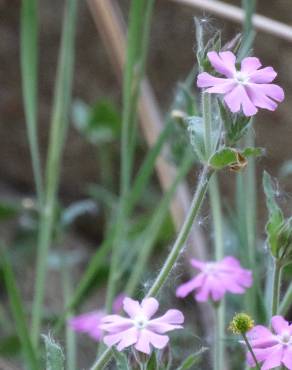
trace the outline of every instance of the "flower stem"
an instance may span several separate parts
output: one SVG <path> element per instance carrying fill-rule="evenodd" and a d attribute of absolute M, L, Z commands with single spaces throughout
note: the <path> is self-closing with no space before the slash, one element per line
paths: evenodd
<path fill-rule="evenodd" d="M 259 370 L 260 370 L 260 367 L 255 355 L 249 342 L 247 337 L 245 333 L 242 333 L 242 336 L 247 347 L 256 365 L 256 369 Z"/>
<path fill-rule="evenodd" d="M 287 313 L 292 304 L 292 283 L 291 283 L 280 305 L 279 310 L 279 314 L 282 314 L 280 315 L 285 316 Z"/>
<path fill-rule="evenodd" d="M 276 260 L 274 261 L 273 280 L 273 292 L 272 299 L 271 316 L 273 316 L 277 314 L 278 310 L 280 294 L 281 281 L 282 267 L 281 263 L 278 263 L 280 262 Z"/>
<path fill-rule="evenodd" d="M 218 305 L 214 305 L 215 320 L 214 337 L 213 368 L 215 370 L 220 370 L 224 369 L 224 344 L 223 340 L 224 330 L 225 325 L 224 324 L 224 305 L 222 305 L 223 301 Z"/>
<path fill-rule="evenodd" d="M 176 240 L 171 251 L 166 260 L 159 274 L 147 294 L 147 297 L 153 296 L 157 295 L 160 289 L 166 281 L 169 274 L 177 260 L 186 242 L 190 232 L 195 219 L 198 214 L 203 200 L 211 177 L 214 171 L 209 166 L 205 166 L 200 177 L 198 185 L 192 201 L 190 209 L 182 227 Z"/>
<path fill-rule="evenodd" d="M 157 295 L 160 289 L 166 281 L 168 277 L 170 272 L 178 259 L 179 255 L 183 248 L 191 230 L 193 224 L 198 214 L 208 186 L 210 178 L 214 172 L 214 170 L 207 166 L 205 166 L 202 171 L 196 191 L 193 198 L 189 212 L 187 216 L 176 240 L 171 251 L 166 260 L 160 272 L 157 277 L 152 286 L 149 290 L 146 296 L 148 297 Z M 98 359 L 95 363 L 90 370 L 101 370 L 107 363 L 110 359 L 112 355 L 111 348 L 108 348 Z"/>
<path fill-rule="evenodd" d="M 208 92 L 203 92 L 202 97 L 202 106 L 203 116 L 204 126 L 204 130 L 205 138 L 204 136 L 205 142 L 205 159 L 208 161 L 210 157 L 212 147 L 211 142 L 211 94 L 207 93 Z"/>

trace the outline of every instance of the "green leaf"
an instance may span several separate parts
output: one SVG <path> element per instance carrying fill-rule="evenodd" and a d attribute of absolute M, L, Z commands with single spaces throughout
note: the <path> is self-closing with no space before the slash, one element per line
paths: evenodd
<path fill-rule="evenodd" d="M 31 370 L 38 370 L 39 366 L 37 357 L 32 345 L 26 321 L 26 318 L 23 307 L 23 303 L 17 286 L 14 273 L 5 252 L 0 249 L 1 258 L 0 260 L 2 265 L 5 285 L 9 299 L 12 312 L 15 323 L 15 327 L 21 343 L 22 350 L 26 359 L 27 364 Z"/>
<path fill-rule="evenodd" d="M 264 150 L 263 148 L 255 147 L 257 148 L 251 147 L 247 147 L 240 153 L 245 157 L 256 157 L 261 156 L 264 154 Z"/>
<path fill-rule="evenodd" d="M 18 355 L 21 349 L 21 344 L 17 335 L 10 335 L 0 339 L 0 355 L 6 357 L 10 356 L 9 357 L 13 356 Z"/>
<path fill-rule="evenodd" d="M 74 125 L 77 129 L 87 140 L 93 144 L 100 144 L 112 142 L 114 140 L 118 137 L 120 133 L 121 119 L 120 114 L 112 103 L 106 100 L 101 100 L 91 107 L 79 100 L 75 100 L 73 104 L 72 112 Z"/>
<path fill-rule="evenodd" d="M 189 355 L 186 359 L 177 369 L 178 370 L 185 370 L 189 369 L 194 365 L 198 363 L 201 359 L 202 354 L 204 354 L 208 349 L 209 348 L 202 347 L 200 350 L 193 354 Z"/>
<path fill-rule="evenodd" d="M 217 170 L 219 170 L 223 168 L 234 164 L 237 163 L 238 159 L 238 153 L 235 149 L 231 148 L 225 148 L 218 151 L 211 157 L 209 162 L 210 166 Z"/>
<path fill-rule="evenodd" d="M 202 117 L 196 116 L 191 116 L 193 117 L 188 117 L 186 120 L 188 125 L 188 129 L 190 133 L 190 140 L 196 155 L 199 161 L 204 161 L 205 157 L 205 152 L 204 125 Z"/>
<path fill-rule="evenodd" d="M 266 229 L 268 241 L 268 243 L 271 249 L 273 256 L 277 257 L 279 250 L 281 246 L 279 242 L 281 230 L 284 225 L 284 217 L 282 211 L 279 207 L 275 199 L 277 192 L 274 186 L 271 178 L 269 174 L 265 171 L 263 175 L 263 186 L 266 198 L 266 204 L 269 211 L 269 217 L 268 221 L 266 225 Z"/>
<path fill-rule="evenodd" d="M 16 217 L 19 213 L 21 209 L 19 205 L 11 203 L 5 202 L 1 202 L 0 205 L 0 221 L 5 221 L 13 218 Z"/>
<path fill-rule="evenodd" d="M 150 358 L 147 363 L 147 367 L 146 370 L 155 370 L 159 369 L 159 365 L 157 360 L 156 353 L 157 352 L 153 351 Z"/>
<path fill-rule="evenodd" d="M 68 226 L 72 224 L 77 218 L 85 214 L 92 213 L 96 213 L 98 212 L 98 208 L 95 202 L 89 199 L 84 200 L 78 201 L 73 203 L 64 210 L 61 216 L 61 224 L 64 226 Z"/>
<path fill-rule="evenodd" d="M 60 346 L 49 336 L 43 335 L 44 341 L 45 341 L 46 353 L 46 370 L 64 370 L 64 362 L 65 358 L 62 350 Z"/>
<path fill-rule="evenodd" d="M 117 368 L 119 370 L 130 370 L 129 363 L 127 357 L 124 353 L 118 351 L 114 348 L 112 349 L 113 351 L 116 362 Z"/>

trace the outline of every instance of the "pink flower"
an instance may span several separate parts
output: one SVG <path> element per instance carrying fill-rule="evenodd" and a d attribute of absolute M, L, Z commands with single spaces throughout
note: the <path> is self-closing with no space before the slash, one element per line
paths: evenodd
<path fill-rule="evenodd" d="M 224 101 L 233 113 L 239 112 L 241 107 L 245 116 L 254 116 L 258 111 L 257 107 L 267 109 L 273 111 L 277 108 L 277 102 L 282 102 L 284 99 L 284 90 L 279 86 L 271 83 L 275 78 L 277 74 L 272 67 L 267 67 L 260 69 L 262 65 L 258 58 L 254 57 L 247 57 L 242 60 L 240 70 L 236 70 L 236 57 L 231 51 L 219 52 L 212 51 L 207 54 L 209 60 L 216 72 L 226 76 L 222 78 L 212 76 L 208 73 L 204 72 L 198 75 L 197 84 L 199 88 L 207 88 L 206 92 L 213 93 L 224 94 Z"/>
<path fill-rule="evenodd" d="M 218 301 L 222 299 L 226 292 L 230 292 L 236 294 L 243 294 L 247 288 L 249 288 L 252 284 L 252 275 L 251 271 L 242 268 L 239 262 L 235 257 L 228 256 L 218 262 L 204 262 L 193 259 L 191 261 L 191 265 L 195 268 L 201 271 L 196 277 L 178 287 L 176 291 L 177 297 L 183 298 L 193 291 L 196 291 L 195 299 L 202 302 L 206 301 L 210 298 L 214 301 Z"/>
<path fill-rule="evenodd" d="M 274 333 L 266 327 L 259 325 L 254 327 L 248 334 L 248 338 L 256 358 L 259 363 L 262 363 L 261 369 L 266 370 L 273 369 L 282 365 L 284 365 L 287 369 L 292 370 L 292 324 L 290 324 L 281 316 L 273 316 L 271 322 Z M 255 364 L 249 352 L 247 355 L 247 361 L 250 366 L 254 366 Z"/>
<path fill-rule="evenodd" d="M 90 337 L 99 342 L 102 338 L 102 331 L 99 327 L 101 323 L 103 318 L 106 316 L 106 312 L 102 309 L 101 310 L 97 310 L 74 317 L 69 320 L 69 325 L 74 331 L 88 334 Z M 122 306 L 122 302 L 124 298 L 124 294 L 119 294 L 116 298 L 113 304 L 113 313 L 117 313 L 121 310 Z"/>
<path fill-rule="evenodd" d="M 158 301 L 154 298 L 145 298 L 139 305 L 139 302 L 127 297 L 124 300 L 123 305 L 124 311 L 128 314 L 129 318 L 125 318 L 118 315 L 108 315 L 102 319 L 103 324 L 99 328 L 106 331 L 110 334 L 104 337 L 105 344 L 110 347 L 117 344 L 117 350 L 121 351 L 125 348 L 133 345 L 139 351 L 148 354 L 152 351 L 150 345 L 156 348 L 161 349 L 167 345 L 169 338 L 167 335 L 160 335 L 169 331 L 182 328 L 181 324 L 184 322 L 184 315 L 178 310 L 172 309 L 167 311 L 164 315 L 155 319 L 150 318 L 157 312 L 159 305 Z"/>

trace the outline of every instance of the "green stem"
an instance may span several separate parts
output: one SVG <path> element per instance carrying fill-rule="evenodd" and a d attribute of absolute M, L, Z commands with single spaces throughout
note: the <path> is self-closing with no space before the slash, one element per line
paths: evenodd
<path fill-rule="evenodd" d="M 111 311 L 113 300 L 116 292 L 117 282 L 119 277 L 118 268 L 121 252 L 121 247 L 125 239 L 126 219 L 127 204 L 126 200 L 129 192 L 134 149 L 134 145 L 133 141 L 135 136 L 133 133 L 136 129 L 136 125 L 137 107 L 141 82 L 144 75 L 147 54 L 150 29 L 154 0 L 132 1 L 131 3 L 128 38 L 127 59 L 125 69 L 123 85 L 123 103 L 122 126 L 121 153 L 121 190 L 120 188 L 121 199 L 118 211 L 117 219 L 120 220 L 117 233 L 113 243 L 109 277 L 106 299 L 106 306 L 107 312 Z"/>
<path fill-rule="evenodd" d="M 200 177 L 198 185 L 192 201 L 190 209 L 182 227 L 174 244 L 160 272 L 154 282 L 152 286 L 149 290 L 146 296 L 148 297 L 157 295 L 159 291 L 166 281 L 182 250 L 188 237 L 191 230 L 193 224 L 198 214 L 208 187 L 209 181 L 211 177 L 214 172 L 209 166 L 205 166 Z M 105 366 L 112 356 L 112 352 L 109 347 L 101 356 L 91 368 L 90 370 L 101 370 Z"/>
<path fill-rule="evenodd" d="M 223 220 L 218 179 L 215 173 L 210 181 L 209 190 L 210 203 L 212 215 L 214 232 L 215 252 L 215 258 L 217 261 L 221 260 L 224 256 L 223 227 Z M 215 345 L 214 370 L 220 370 L 224 369 L 224 341 L 221 339 L 224 337 L 225 319 L 225 304 L 223 300 L 220 305 L 215 310 L 216 314 L 215 325 L 216 326 L 215 333 Z M 211 98 L 209 93 L 204 92 L 202 97 L 204 129 L 205 135 L 206 160 L 208 160 L 212 154 L 212 135 Z"/>
<path fill-rule="evenodd" d="M 290 308 L 291 308 L 292 302 L 292 282 L 289 286 L 287 291 L 280 305 L 279 310 L 279 314 L 282 314 L 280 315 L 285 316 Z"/>
<path fill-rule="evenodd" d="M 25 118 L 31 157 L 34 177 L 36 188 L 39 209 L 41 209 L 44 199 L 41 165 L 37 129 L 37 92 L 38 70 L 38 28 L 37 5 L 37 0 L 22 0 L 21 11 L 21 68 L 22 86 L 24 106 Z"/>
<path fill-rule="evenodd" d="M 75 333 L 68 324 L 66 327 L 66 370 L 76 370 L 76 338 Z M 72 293 L 72 287 L 70 269 L 66 260 L 65 259 L 62 267 L 63 287 L 64 307 L 67 307 L 71 297 Z M 68 312 L 66 318 L 69 319 L 72 317 L 72 312 Z"/>
<path fill-rule="evenodd" d="M 44 206 L 42 211 L 38 239 L 38 252 L 37 259 L 35 293 L 32 314 L 32 337 L 35 347 L 37 347 L 39 337 L 42 313 L 42 308 L 44 296 L 47 265 L 47 260 L 49 249 L 52 239 L 56 200 L 59 181 L 61 157 L 65 139 L 68 122 L 68 113 L 71 96 L 71 90 L 73 70 L 74 54 L 74 42 L 77 7 L 77 0 L 66 0 L 65 20 L 63 26 L 60 57 L 58 65 L 57 79 L 54 96 L 54 101 L 49 144 L 46 174 L 46 189 Z"/>
<path fill-rule="evenodd" d="M 207 92 L 203 92 L 202 95 L 202 107 L 203 115 L 205 139 L 205 154 L 206 158 L 204 158 L 208 161 L 210 157 L 212 149 L 211 138 L 212 138 L 212 134 L 211 129 L 212 131 L 211 124 L 211 96 L 212 95 Z"/>
<path fill-rule="evenodd" d="M 223 312 L 221 306 L 222 302 L 218 305 L 214 305 L 214 311 L 215 315 L 214 322 L 215 322 L 214 327 L 214 342 L 213 363 L 213 369 L 216 370 L 220 370 L 224 369 L 224 350 L 222 333 L 224 336 L 224 322 L 222 319 L 222 311 L 224 315 L 224 306 L 223 308 Z"/>
<path fill-rule="evenodd" d="M 159 274 L 147 294 L 147 297 L 156 296 L 163 285 L 167 279 L 169 274 L 177 260 L 179 255 L 183 248 L 191 230 L 193 224 L 198 214 L 208 186 L 211 177 L 214 171 L 209 167 L 205 166 L 200 177 L 198 185 L 195 193 L 187 216 L 182 227 L 174 244 L 171 251 L 168 256 Z"/>
<path fill-rule="evenodd" d="M 276 260 L 274 261 L 273 278 L 273 287 L 272 291 L 273 291 L 272 299 L 271 316 L 277 315 L 280 297 L 281 278 L 282 272 L 282 265 Z"/>
<path fill-rule="evenodd" d="M 259 370 L 261 370 L 258 362 L 255 355 L 249 342 L 247 338 L 246 334 L 242 333 L 242 336 L 249 351 L 256 365 L 256 369 Z"/>

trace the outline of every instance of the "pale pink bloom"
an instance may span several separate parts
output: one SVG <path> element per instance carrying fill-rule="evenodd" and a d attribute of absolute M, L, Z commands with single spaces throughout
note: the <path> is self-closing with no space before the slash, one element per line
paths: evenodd
<path fill-rule="evenodd" d="M 261 365 L 262 363 L 261 370 L 267 370 L 276 368 L 282 365 L 286 367 L 287 369 L 292 370 L 292 324 L 290 324 L 281 316 L 273 316 L 271 320 L 273 331 L 263 326 L 259 325 L 250 330 L 248 334 L 248 338 L 256 358 Z M 255 364 L 250 353 L 247 353 L 247 361 L 250 366 L 254 366 Z"/>
<path fill-rule="evenodd" d="M 102 319 L 103 324 L 100 325 L 100 329 L 110 333 L 104 337 L 105 344 L 110 347 L 117 344 L 117 350 L 121 351 L 125 348 L 134 345 L 135 349 L 146 354 L 150 354 L 151 350 L 151 345 L 157 349 L 161 349 L 165 347 L 169 341 L 169 337 L 163 334 L 172 330 L 182 328 L 181 324 L 184 322 L 184 315 L 178 310 L 172 309 L 167 311 L 164 315 L 151 320 L 153 315 L 157 312 L 159 305 L 158 301 L 154 298 L 146 298 L 142 300 L 141 305 L 138 301 L 125 297 L 123 304 L 124 311 L 128 314 L 129 318 L 125 318 L 118 315 L 108 315 Z"/>
<path fill-rule="evenodd" d="M 207 54 L 209 60 L 215 71 L 226 77 L 216 77 L 204 72 L 198 75 L 197 84 L 199 88 L 207 88 L 206 91 L 212 93 L 224 94 L 224 101 L 233 113 L 239 112 L 241 107 L 245 116 L 252 116 L 256 114 L 259 107 L 273 111 L 277 108 L 278 102 L 284 101 L 284 90 L 279 86 L 271 83 L 275 78 L 277 74 L 272 67 L 267 67 L 260 69 L 262 65 L 258 58 L 254 57 L 247 57 L 242 60 L 240 70 L 236 70 L 236 56 L 230 51 L 218 52 L 212 51 Z"/>
<path fill-rule="evenodd" d="M 252 275 L 251 271 L 241 268 L 239 261 L 235 258 L 227 255 L 223 260 L 216 262 L 205 262 L 193 259 L 190 261 L 192 266 L 201 271 L 194 278 L 178 287 L 176 291 L 177 297 L 183 298 L 193 291 L 195 292 L 195 299 L 202 302 L 207 301 L 209 298 L 214 301 L 218 301 L 222 299 L 227 291 L 236 294 L 243 294 L 247 288 L 249 288 L 252 284 Z"/>
<path fill-rule="evenodd" d="M 99 327 L 103 319 L 106 315 L 105 309 L 97 310 L 83 314 L 74 317 L 69 320 L 69 325 L 74 331 L 79 332 L 85 333 L 95 340 L 99 342 L 102 338 L 102 331 Z M 120 294 L 115 298 L 113 305 L 113 312 L 118 313 L 122 308 L 122 302 L 124 298 L 124 294 Z"/>

